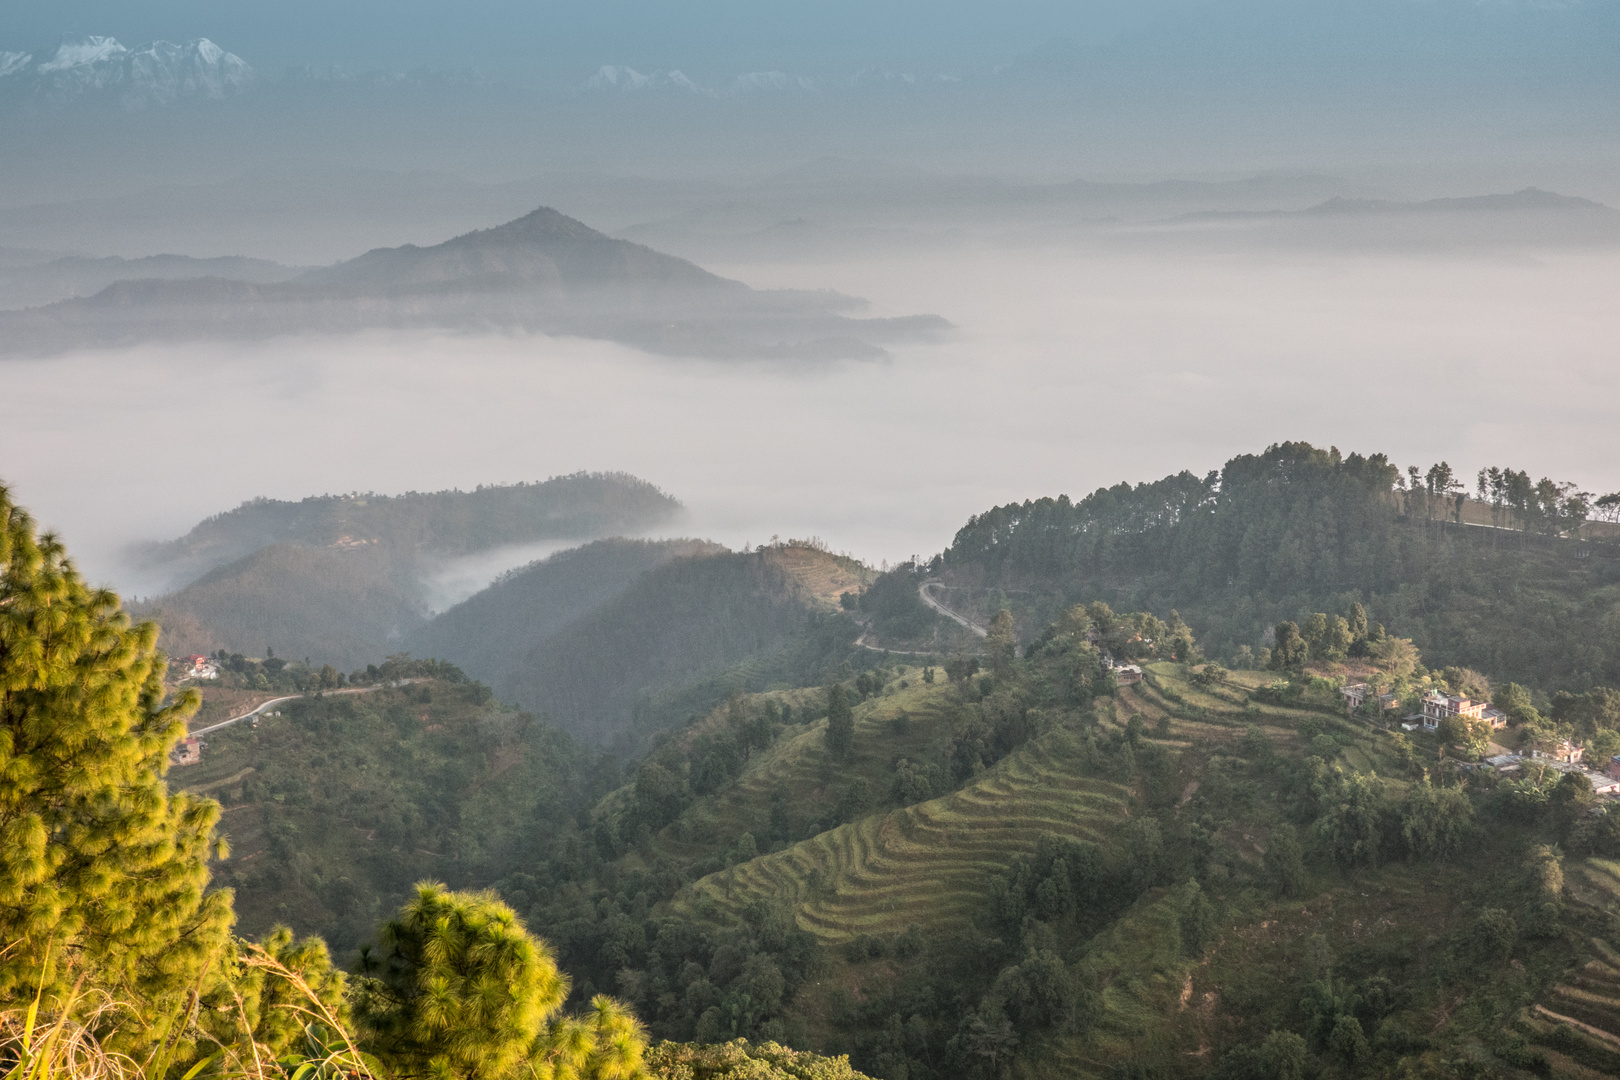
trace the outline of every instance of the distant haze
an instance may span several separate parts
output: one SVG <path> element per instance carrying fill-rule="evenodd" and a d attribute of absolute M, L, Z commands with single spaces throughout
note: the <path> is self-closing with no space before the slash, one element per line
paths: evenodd
<path fill-rule="evenodd" d="M 898 347 L 892 362 L 795 365 L 656 359 L 623 346 L 567 339 L 390 334 L 126 350 L 0 364 L 0 473 L 47 526 L 60 528 L 97 579 L 119 582 L 118 548 L 130 539 L 178 536 L 200 518 L 259 494 L 289 499 L 326 491 L 431 489 L 542 477 L 582 469 L 632 471 L 678 496 L 691 511 L 680 531 L 735 544 L 813 535 L 873 562 L 939 551 L 969 515 L 997 503 L 1218 467 L 1228 456 L 1286 438 L 1390 454 L 1402 466 L 1446 459 L 1467 477 L 1484 464 L 1511 465 L 1604 491 L 1620 488 L 1620 370 L 1613 361 L 1620 330 L 1620 255 L 1606 249 L 1457 255 L 1296 251 L 1110 251 L 1035 244 L 777 263 L 711 264 L 711 269 L 758 286 L 830 287 L 873 298 L 877 315 L 931 306 L 960 327 L 946 343 Z"/>
<path fill-rule="evenodd" d="M 969 515 L 1001 502 L 1203 470 L 1282 438 L 1391 454 L 1400 464 L 1509 465 L 1602 493 L 1620 488 L 1620 304 L 1620 2 L 1608 0 L 1125 0 L 756 4 L 733 0 L 218 5 L 186 0 L 0 0 L 0 309 L 0 328 L 62 321 L 55 345 L 119 344 L 45 359 L 0 358 L 0 480 L 70 541 L 97 578 L 143 590 L 117 556 L 129 541 L 170 538 L 249 497 L 466 487 L 588 470 L 625 470 L 663 487 L 691 511 L 678 530 L 734 545 L 810 535 L 875 562 L 938 552 Z M 614 239 L 632 241 L 758 289 L 829 290 L 872 303 L 829 311 L 799 337 L 743 310 L 723 351 L 704 311 L 587 341 L 518 331 L 592 332 L 580 323 L 499 317 L 471 302 L 442 319 L 420 295 L 356 293 L 344 317 L 267 319 L 223 345 L 223 313 L 194 298 L 305 295 L 280 283 L 378 247 L 431 246 L 528 215 L 544 205 Z M 445 566 L 436 596 L 451 600 L 526 551 Z M 838 320 L 927 315 L 939 334 L 904 339 Z M 25 354 L 29 335 L 8 330 L 0 353 Z M 121 320 L 151 310 L 166 317 L 124 334 Z M 105 334 L 77 334 L 101 311 Z"/>

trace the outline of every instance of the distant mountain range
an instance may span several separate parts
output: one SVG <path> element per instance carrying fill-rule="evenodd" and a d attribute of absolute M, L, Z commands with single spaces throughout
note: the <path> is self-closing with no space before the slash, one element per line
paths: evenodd
<path fill-rule="evenodd" d="M 108 36 L 68 36 L 51 52 L 0 51 L 0 101 L 66 104 L 87 99 L 115 102 L 126 109 L 137 110 L 195 100 L 219 100 L 240 94 L 255 82 L 256 73 L 245 61 L 203 37 L 180 45 L 162 40 L 131 48 Z"/>
<path fill-rule="evenodd" d="M 1342 215 L 1451 213 L 1479 213 L 1569 211 L 1617 215 L 1615 210 L 1593 200 L 1528 187 L 1512 193 L 1440 198 L 1416 201 L 1351 198 L 1336 196 L 1316 205 L 1298 211 L 1209 211 L 1184 215 L 1182 220 L 1236 218 L 1315 217 Z"/>
<path fill-rule="evenodd" d="M 937 315 L 865 320 L 842 314 L 863 302 L 830 292 L 757 291 L 636 243 L 610 237 L 547 207 L 503 225 L 466 234 L 437 245 L 377 249 L 336 265 L 299 273 L 288 280 L 271 280 L 257 267 L 258 276 L 144 277 L 116 281 L 94 295 L 0 314 L 0 349 L 13 354 L 48 354 L 74 348 L 124 345 L 148 340 L 237 339 L 303 332 L 335 333 L 373 328 L 514 329 L 619 341 L 657 353 L 725 358 L 854 359 L 884 356 L 883 343 L 941 333 L 949 325 Z"/>
<path fill-rule="evenodd" d="M 210 277 L 231 279 L 263 284 L 288 280 L 302 272 L 303 268 L 289 267 L 272 261 L 240 257 L 197 258 L 169 254 L 130 259 L 115 256 L 100 258 L 70 256 L 44 261 L 17 260 L 23 265 L 7 267 L 0 263 L 0 310 L 48 304 L 65 299 L 93 294 L 118 281 L 137 279 L 185 280 Z"/>

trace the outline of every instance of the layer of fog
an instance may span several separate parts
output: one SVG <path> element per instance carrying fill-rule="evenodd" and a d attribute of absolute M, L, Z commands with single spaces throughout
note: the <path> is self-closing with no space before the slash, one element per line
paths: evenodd
<path fill-rule="evenodd" d="M 531 479 L 583 469 L 622 469 L 654 481 L 686 502 L 691 515 L 678 531 L 737 545 L 812 535 L 874 562 L 939 551 L 968 516 L 1000 502 L 1216 468 L 1229 456 L 1287 438 L 1391 454 L 1402 466 L 1446 459 L 1466 476 L 1485 464 L 1509 464 L 1604 492 L 1620 487 L 1620 401 L 1618 254 L 1566 252 L 1495 258 L 1110 251 L 965 245 L 953 251 L 711 266 L 757 286 L 828 287 L 873 299 L 876 314 L 937 310 L 960 328 L 946 343 L 899 348 L 891 362 L 801 366 L 660 360 L 617 345 L 566 339 L 378 334 L 230 346 L 151 347 L 0 364 L 0 475 L 47 526 L 59 529 L 94 578 L 124 585 L 116 552 L 129 540 L 177 536 L 201 518 L 258 495 L 285 498 L 349 490 L 398 492 Z M 463 572 L 444 596 L 503 568 L 499 557 Z"/>
<path fill-rule="evenodd" d="M 421 599 L 429 613 L 437 614 L 479 591 L 507 570 L 547 558 L 559 552 L 579 546 L 578 540 L 562 540 L 500 546 L 471 554 L 447 559 L 428 559 L 419 579 Z"/>

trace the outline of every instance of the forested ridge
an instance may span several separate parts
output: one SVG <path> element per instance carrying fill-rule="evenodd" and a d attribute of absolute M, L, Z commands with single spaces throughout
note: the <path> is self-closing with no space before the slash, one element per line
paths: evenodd
<path fill-rule="evenodd" d="M 584 538 L 640 529 L 669 520 L 681 510 L 680 503 L 651 484 L 625 473 L 580 473 L 533 483 L 481 485 L 472 491 L 409 492 L 394 496 L 372 492 L 308 497 L 298 502 L 259 498 L 201 522 L 182 538 L 145 547 L 140 554 L 147 563 L 199 562 L 217 566 L 277 541 L 316 546 L 373 543 L 403 551 L 460 554 L 495 546 L 551 538 Z"/>
<path fill-rule="evenodd" d="M 1587 539 L 1576 532 L 1598 500 L 1500 468 L 1481 473 L 1478 495 L 1470 499 L 1443 463 L 1421 478 L 1412 468 L 1406 476 L 1382 454 L 1363 456 L 1286 442 L 1257 455 L 1242 455 L 1202 478 L 1183 472 L 1151 483 L 1115 485 L 1074 502 L 1064 496 L 996 507 L 969 520 L 930 569 L 977 593 L 986 612 L 1004 603 L 1035 627 L 1066 603 L 1102 597 L 1127 606 L 1180 611 L 1198 624 L 1207 649 L 1227 657 L 1241 646 L 1258 647 L 1273 623 L 1361 601 L 1374 619 L 1413 639 L 1436 663 L 1469 665 L 1544 688 L 1620 683 L 1620 546 L 1604 537 Z M 1482 518 L 1512 529 L 1468 524 Z"/>
<path fill-rule="evenodd" d="M 1243 1080 L 1614 1075 L 1620 1059 L 1620 818 L 1571 756 L 1620 753 L 1620 693 L 1601 682 L 1612 640 L 1594 637 L 1582 672 L 1511 677 L 1525 656 L 1455 632 L 1483 609 L 1510 626 L 1609 618 L 1614 583 L 1604 544 L 1572 539 L 1580 494 L 1551 484 L 1551 501 L 1489 506 L 1512 529 L 1475 526 L 1448 472 L 1402 480 L 1389 462 L 1291 444 L 1233 461 L 1222 474 L 1004 508 L 973 519 L 938 561 L 879 574 L 803 542 L 732 553 L 701 545 L 604 542 L 506 576 L 446 627 L 446 641 L 476 648 L 504 629 L 537 640 L 515 665 L 535 700 L 469 679 L 451 663 L 396 655 L 345 674 L 330 665 L 216 653 L 221 694 L 301 693 L 266 715 L 206 734 L 200 764 L 169 764 L 196 695 L 164 683 L 155 627 L 131 624 L 115 596 L 84 587 L 62 549 L 8 503 L 0 569 L 0 766 L 15 783 L 0 793 L 0 921 L 17 947 L 0 953 L 0 1056 L 76 1071 L 47 1031 L 148 1080 L 409 1080 L 870 1077 L 886 1080 L 1119 1077 Z M 928 579 L 983 618 L 984 638 L 939 634 L 917 590 Z M 1505 727 L 1462 716 L 1404 731 L 1397 720 L 1432 695 L 1492 704 Z M 1445 631 L 1462 662 L 1413 638 Z"/>
<path fill-rule="evenodd" d="M 435 597 L 429 580 L 451 559 L 515 545 L 548 541 L 577 542 L 655 527 L 679 516 L 681 504 L 645 481 L 623 474 L 579 474 L 533 483 L 481 486 L 473 491 L 311 497 L 298 502 L 258 499 L 204 521 L 178 540 L 144 547 L 137 555 L 148 571 L 169 578 L 175 590 L 131 605 L 132 613 L 161 622 L 166 632 L 165 644 L 176 652 L 211 653 L 218 649 L 255 655 L 270 649 L 348 668 L 378 660 L 427 623 Z"/>
<path fill-rule="evenodd" d="M 643 1026 L 621 1002 L 600 993 L 569 1009 L 570 983 L 547 945 L 493 892 L 455 892 L 428 879 L 387 898 L 395 914 L 382 918 L 347 972 L 333 963 L 326 942 L 276 925 L 239 937 L 232 891 L 210 878 L 231 852 L 217 800 L 168 788 L 169 759 L 198 705 L 196 691 L 167 694 L 155 623 L 132 624 L 115 594 L 87 586 L 55 537 L 38 535 L 32 521 L 0 486 L 0 769 L 0 834 L 0 1061 L 10 1076 L 184 1080 L 207 1078 L 393 1080 L 411 1077 L 615 1080 L 709 1076 L 858 1078 L 846 1063 L 771 1045 L 649 1046 Z M 322 765 L 350 730 L 315 700 L 302 725 L 314 743 L 266 749 Z M 395 846 L 415 841 L 413 823 L 389 817 L 382 788 L 344 806 L 323 806 L 329 817 L 363 816 Z M 308 805 L 307 777 L 286 769 L 278 791 L 260 790 L 251 766 L 224 780 L 252 803 Z M 377 767 L 420 775 L 424 748 L 404 742 L 375 758 Z M 267 829 L 296 878 L 313 853 L 297 845 L 298 829 Z M 350 880 L 343 915 L 362 915 L 386 883 L 374 882 L 368 897 Z M 457 785 L 427 774 L 414 802 L 430 808 Z M 568 764 L 565 739 L 526 748 L 551 769 Z M 458 681 L 453 671 L 428 663 L 418 695 Z M 489 693 L 474 685 L 456 699 L 477 710 Z M 440 756 L 445 768 L 466 770 L 458 745 Z M 544 778 L 531 775 L 527 790 L 547 807 Z M 290 889 L 283 912 L 308 900 Z M 496 736 L 493 757 L 516 744 Z M 408 716 L 395 710 L 380 719 L 397 724 Z M 349 760 L 344 765 L 363 773 L 371 762 Z"/>

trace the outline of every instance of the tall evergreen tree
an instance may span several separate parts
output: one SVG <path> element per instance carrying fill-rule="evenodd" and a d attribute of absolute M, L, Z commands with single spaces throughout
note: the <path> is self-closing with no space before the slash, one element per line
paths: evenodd
<path fill-rule="evenodd" d="M 134 1021 L 121 1024 L 118 1045 L 131 1050 L 166 1036 L 159 1018 L 176 1010 L 141 1006 L 180 1002 L 229 961 L 230 893 L 204 894 L 218 808 L 215 802 L 167 792 L 163 777 L 169 752 L 184 733 L 184 721 L 199 705 L 194 691 L 164 705 L 164 658 L 156 647 L 158 629 L 152 622 L 131 626 L 115 593 L 86 585 L 54 535 L 38 535 L 33 522 L 0 485 L 0 941 L 0 1004 L 14 1004 L 40 993 L 43 1009 L 62 1009 L 75 982 L 81 979 L 136 1007 Z"/>

